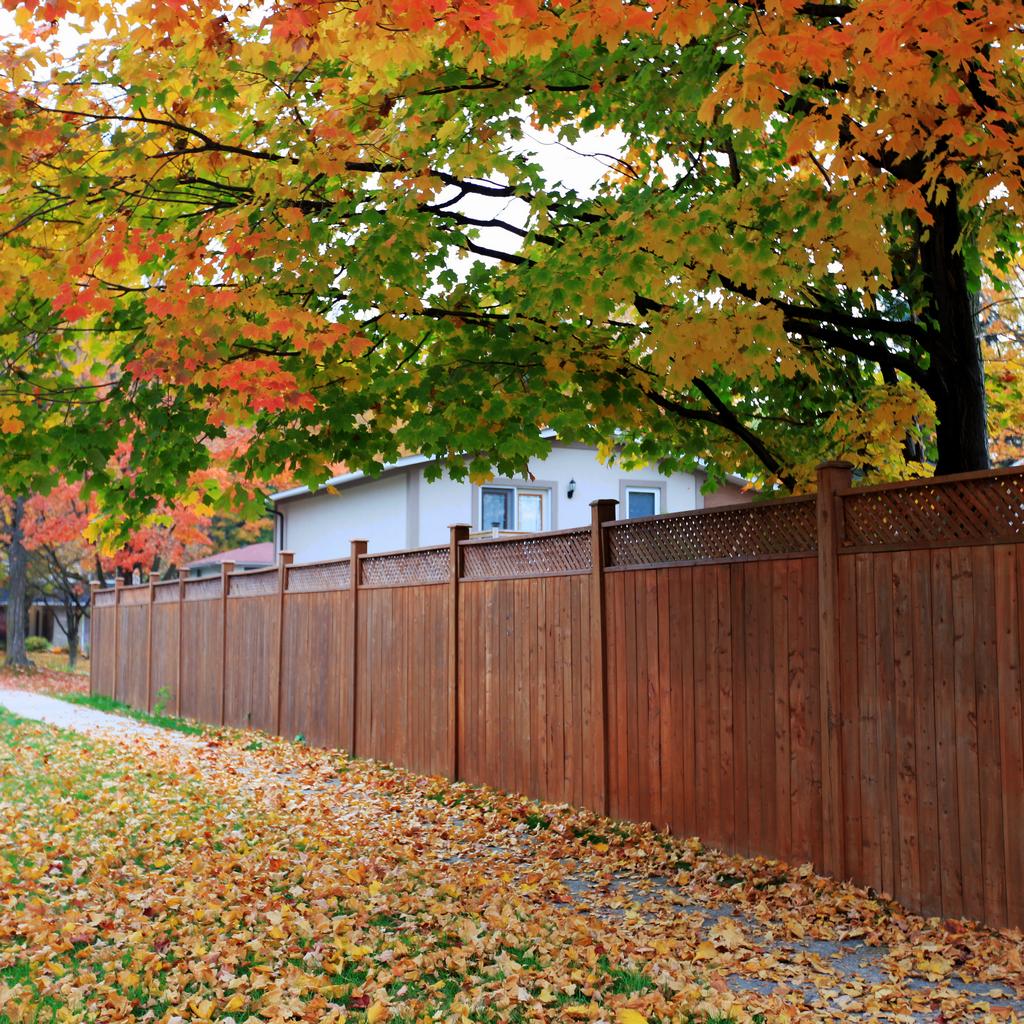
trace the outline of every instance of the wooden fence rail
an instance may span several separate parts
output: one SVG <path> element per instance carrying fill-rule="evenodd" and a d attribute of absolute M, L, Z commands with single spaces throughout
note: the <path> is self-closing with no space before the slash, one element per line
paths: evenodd
<path fill-rule="evenodd" d="M 616 522 L 612 500 L 594 502 L 591 529 L 479 541 L 455 526 L 448 546 L 370 555 L 357 540 L 345 559 L 301 566 L 286 552 L 275 569 L 149 584 L 93 591 L 92 689 L 143 709 L 163 706 L 202 721 L 261 729 L 443 775 L 643 821 L 735 851 L 803 862 L 894 896 L 920 912 L 973 917 L 995 926 L 1024 926 L 1024 471 L 1014 470 L 853 489 L 848 466 L 822 466 L 817 496 Z"/>

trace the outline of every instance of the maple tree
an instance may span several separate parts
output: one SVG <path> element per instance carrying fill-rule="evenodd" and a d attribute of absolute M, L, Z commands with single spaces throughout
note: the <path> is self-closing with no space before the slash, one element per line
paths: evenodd
<path fill-rule="evenodd" d="M 0 428 L 12 438 L 45 428 L 73 472 L 104 465 L 116 438 L 136 436 L 130 488 L 96 479 L 129 516 L 140 514 L 209 459 L 202 441 L 240 425 L 254 433 L 234 467 L 258 477 L 289 463 L 303 482 L 318 482 L 335 459 L 368 471 L 408 449 L 439 457 L 431 472 L 514 473 L 543 448 L 538 425 L 676 470 L 703 464 L 800 488 L 823 457 L 847 456 L 873 475 L 905 475 L 907 449 L 934 459 L 937 473 L 987 467 L 986 394 L 975 298 L 984 275 L 1000 280 L 1021 250 L 1023 141 L 1019 5 L 879 0 L 706 4 L 604 0 L 277 2 L 265 6 L 52 0 L 16 5 L 22 36 L 7 38 L 3 56 L 1 352 L 9 377 L 0 393 Z M 606 175 L 591 189 L 543 165 L 527 144 L 535 129 L 569 147 L 600 132 L 618 133 Z M 68 48 L 65 33 L 77 17 L 103 29 Z"/>
<path fill-rule="evenodd" d="M 82 482 L 61 480 L 46 495 L 34 495 L 24 502 L 23 547 L 35 561 L 29 567 L 30 582 L 41 595 L 58 599 L 63 613 L 63 627 L 68 643 L 68 659 L 72 669 L 77 661 L 79 628 L 90 607 L 89 583 L 94 579 L 103 582 L 116 573 L 131 581 L 135 569 L 148 578 L 209 552 L 213 548 L 207 532 L 211 518 L 208 511 L 194 503 L 164 504 L 147 523 L 133 530 L 123 545 L 112 551 L 105 551 L 95 542 L 93 524 L 99 514 L 95 494 L 84 494 Z"/>

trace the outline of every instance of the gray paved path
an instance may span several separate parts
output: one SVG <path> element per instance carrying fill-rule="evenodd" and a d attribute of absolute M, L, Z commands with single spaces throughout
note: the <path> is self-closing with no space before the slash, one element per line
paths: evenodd
<path fill-rule="evenodd" d="M 47 723 L 62 728 L 112 739 L 123 737 L 140 736 L 163 742 L 180 742 L 188 746 L 191 738 L 187 734 L 177 733 L 141 722 L 126 716 L 102 712 L 89 707 L 31 692 L 0 688 L 0 706 L 21 717 Z"/>

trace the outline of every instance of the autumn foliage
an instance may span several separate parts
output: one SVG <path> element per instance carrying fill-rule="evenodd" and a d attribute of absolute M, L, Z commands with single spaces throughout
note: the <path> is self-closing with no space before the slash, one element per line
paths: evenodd
<path fill-rule="evenodd" d="M 541 448 L 538 426 L 673 468 L 707 464 L 799 488 L 822 457 L 847 456 L 872 475 L 906 475 L 909 450 L 944 472 L 987 466 L 986 385 L 978 341 L 977 297 L 985 281 L 1002 282 L 1020 255 L 1024 148 L 1019 4 L 869 0 L 707 4 L 610 0 L 278 2 L 267 5 L 52 0 L 14 5 L 19 28 L 2 50 L 0 357 L 12 372 L 0 395 L 0 426 L 12 444 L 41 435 L 75 473 L 96 467 L 125 436 L 148 439 L 133 447 L 133 490 L 99 482 L 127 508 L 142 510 L 207 462 L 205 440 L 241 426 L 253 434 L 234 467 L 260 478 L 290 463 L 305 483 L 322 479 L 335 459 L 367 470 L 407 449 L 446 458 L 456 470 L 513 472 Z M 566 147 L 608 155 L 558 166 L 537 153 Z M 101 28 L 75 38 L 73 19 Z"/>

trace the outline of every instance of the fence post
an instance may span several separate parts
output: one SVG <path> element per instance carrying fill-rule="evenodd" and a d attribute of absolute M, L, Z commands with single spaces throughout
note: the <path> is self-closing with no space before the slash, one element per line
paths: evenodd
<path fill-rule="evenodd" d="M 184 627 L 184 600 L 188 570 L 179 569 L 178 588 L 178 652 L 176 668 L 175 717 L 181 717 L 181 696 L 183 673 Z"/>
<path fill-rule="evenodd" d="M 147 636 L 146 681 L 146 704 L 145 709 L 148 713 L 152 708 L 152 648 L 153 626 L 153 608 L 155 596 L 155 587 L 151 573 L 148 580 Z"/>
<path fill-rule="evenodd" d="M 221 566 L 221 658 L 219 695 L 218 702 L 219 706 L 218 721 L 220 725 L 224 726 L 225 713 L 227 650 L 227 613 L 230 584 L 230 575 L 235 567 L 235 563 L 231 561 L 222 561 Z"/>
<path fill-rule="evenodd" d="M 284 605 L 287 586 L 287 569 L 294 562 L 294 552 L 281 550 L 278 558 L 277 629 L 276 669 L 272 700 L 274 712 L 274 734 L 281 736 L 281 699 L 284 667 L 283 658 L 284 648 L 283 644 L 284 632 Z"/>
<path fill-rule="evenodd" d="M 118 691 L 119 662 L 120 650 L 120 615 L 121 595 L 124 584 L 123 578 L 119 575 L 115 578 L 114 593 L 114 631 L 113 654 L 112 690 L 111 697 L 116 700 Z"/>
<path fill-rule="evenodd" d="M 357 735 L 358 647 L 358 637 L 359 619 L 358 608 L 361 579 L 359 557 L 367 552 L 368 543 L 365 539 L 351 540 L 350 547 L 350 640 L 349 662 L 350 694 L 349 706 L 350 714 L 348 733 L 348 751 L 351 756 L 355 756 Z"/>
<path fill-rule="evenodd" d="M 837 460 L 819 465 L 817 472 L 818 484 L 817 501 L 819 666 L 821 722 L 823 871 L 841 879 L 845 873 L 843 836 L 841 698 L 841 654 L 839 640 L 839 605 L 838 564 L 841 510 L 837 492 L 850 487 L 852 465 Z"/>
<path fill-rule="evenodd" d="M 607 562 L 607 549 L 603 524 L 615 518 L 617 499 L 597 499 L 591 503 L 591 553 L 592 563 L 590 589 L 591 686 L 594 711 L 591 721 L 592 741 L 599 773 L 589 800 L 592 809 L 607 815 L 610 811 L 610 789 L 608 687 L 606 659 L 606 627 L 604 573 Z"/>
<path fill-rule="evenodd" d="M 463 718 L 461 705 L 462 697 L 459 676 L 459 646 L 460 642 L 459 617 L 459 585 L 462 572 L 462 552 L 459 546 L 461 541 L 468 539 L 470 528 L 467 524 L 450 525 L 449 576 L 449 616 L 447 682 L 448 695 L 449 777 L 452 782 L 459 778 L 459 758 L 460 736 Z"/>
<path fill-rule="evenodd" d="M 97 689 L 98 664 L 99 660 L 95 641 L 96 637 L 97 609 L 96 600 L 97 594 L 102 585 L 99 581 L 90 581 L 90 639 L 89 646 L 90 668 L 90 695 L 96 695 Z"/>

